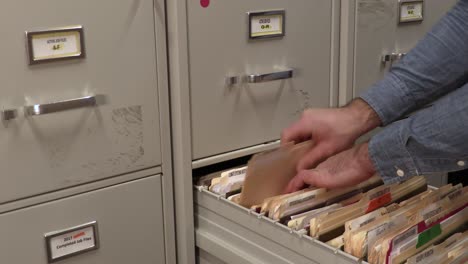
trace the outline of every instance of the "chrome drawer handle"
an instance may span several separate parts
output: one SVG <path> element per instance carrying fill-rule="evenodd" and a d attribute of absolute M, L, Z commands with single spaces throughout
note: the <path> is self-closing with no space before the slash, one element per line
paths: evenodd
<path fill-rule="evenodd" d="M 2 110 L 1 113 L 1 119 L 4 121 L 8 121 L 16 118 L 17 116 L 17 110 L 15 109 L 10 109 L 6 110 Z"/>
<path fill-rule="evenodd" d="M 41 104 L 26 106 L 24 108 L 25 116 L 32 116 L 48 114 L 53 113 L 80 108 L 98 106 L 100 99 L 104 96 L 100 95 L 92 95 L 94 96 L 89 96 L 67 100 L 51 103 L 45 104 Z"/>
<path fill-rule="evenodd" d="M 382 57 L 382 61 L 383 63 L 392 62 L 402 59 L 405 55 L 406 57 L 406 53 L 394 53 L 390 54 L 384 55 Z"/>
<path fill-rule="evenodd" d="M 293 76 L 294 70 L 292 69 L 288 69 L 288 70 L 270 73 L 264 74 L 255 74 L 247 75 L 246 78 L 248 83 L 258 83 L 272 81 L 286 79 L 292 78 Z"/>

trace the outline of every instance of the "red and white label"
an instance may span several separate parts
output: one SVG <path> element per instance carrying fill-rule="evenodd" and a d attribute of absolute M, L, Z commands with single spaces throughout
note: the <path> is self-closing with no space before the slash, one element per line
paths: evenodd
<path fill-rule="evenodd" d="M 89 226 L 82 229 L 80 229 L 67 233 L 53 237 L 49 240 L 49 244 L 51 256 L 49 256 L 53 259 L 55 259 L 72 254 L 89 249 L 96 247 L 96 241 L 94 233 L 94 226 Z"/>

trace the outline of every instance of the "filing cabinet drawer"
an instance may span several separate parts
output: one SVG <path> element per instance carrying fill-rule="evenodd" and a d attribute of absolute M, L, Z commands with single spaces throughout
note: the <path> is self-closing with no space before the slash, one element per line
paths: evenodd
<path fill-rule="evenodd" d="M 202 7 L 199 1 L 187 1 L 188 23 L 190 89 L 192 148 L 192 156 L 194 160 L 219 154 L 279 139 L 281 130 L 296 119 L 305 107 L 330 107 L 330 80 L 333 75 L 331 57 L 333 45 L 331 40 L 332 34 L 337 28 L 332 25 L 333 1 L 325 0 L 287 2 L 275 0 L 252 1 L 243 0 L 239 1 L 213 1 L 206 7 Z M 258 39 L 249 39 L 249 12 L 258 15 L 263 11 L 284 11 L 284 36 Z M 226 83 L 226 77 L 234 77 L 232 86 Z M 272 21 L 272 26 L 281 27 L 281 23 L 275 25 Z M 261 74 L 266 80 L 261 83 Z M 291 77 L 290 69 L 294 70 Z"/>
<path fill-rule="evenodd" d="M 97 236 L 100 248 L 71 257 L 65 258 L 56 263 L 79 264 L 123 264 L 134 263 L 145 264 L 165 262 L 161 188 L 161 176 L 153 176 L 146 178 L 59 200 L 6 213 L 0 215 L 0 263 L 17 264 L 33 263 L 38 264 L 48 263 L 45 235 L 51 232 L 70 228 L 94 221 L 97 222 Z M 74 236 L 80 236 L 80 232 L 70 234 Z"/>
<path fill-rule="evenodd" d="M 0 166 L 2 173 L 0 180 L 0 203 L 6 202 L 146 168 L 161 165 L 159 108 L 156 69 L 154 9 L 152 0 L 130 1 L 88 1 L 44 1 L 8 0 L 1 3 L 0 20 L 3 43 L 0 50 L 1 93 L 0 100 L 0 110 L 7 110 L 0 125 Z M 33 32 L 77 25 L 83 28 L 83 46 L 84 58 L 43 63 L 30 64 L 26 46 L 25 31 Z M 8 110 L 17 110 L 16 116 Z M 58 35 L 57 40 L 63 39 Z"/>
<path fill-rule="evenodd" d="M 198 257 L 201 262 L 218 263 L 217 259 L 230 263 L 280 263 L 284 264 L 329 263 L 345 264 L 358 263 L 367 263 L 353 256 L 310 237 L 299 231 L 295 231 L 262 215 L 227 200 L 200 187 L 196 187 L 195 193 L 196 245 L 200 248 Z"/>
<path fill-rule="evenodd" d="M 355 97 L 370 87 L 370 86 L 383 77 L 386 72 L 390 69 L 392 64 L 398 63 L 399 59 L 413 48 L 417 43 L 446 12 L 456 4 L 456 0 L 441 1 L 435 0 L 413 1 L 415 5 L 422 2 L 423 12 L 422 20 L 410 22 L 399 22 L 400 18 L 400 12 L 406 11 L 400 9 L 400 3 L 406 1 L 393 0 L 389 1 L 357 0 L 356 10 L 350 10 L 348 11 L 356 14 L 356 23 L 349 24 L 353 26 L 356 25 L 355 33 L 354 78 L 352 96 Z"/>

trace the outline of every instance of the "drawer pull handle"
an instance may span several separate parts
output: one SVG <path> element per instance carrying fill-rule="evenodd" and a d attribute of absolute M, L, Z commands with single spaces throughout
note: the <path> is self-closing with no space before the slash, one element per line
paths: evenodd
<path fill-rule="evenodd" d="M 102 95 L 94 95 L 88 96 L 67 100 L 52 103 L 44 104 L 39 104 L 27 106 L 24 107 L 25 116 L 34 116 L 47 114 L 81 108 L 97 106 L 101 100 Z"/>
<path fill-rule="evenodd" d="M 393 62 L 402 59 L 405 55 L 406 57 L 406 53 L 393 53 L 391 54 L 387 54 L 382 56 L 382 63 Z"/>
<path fill-rule="evenodd" d="M 17 110 L 15 109 L 10 109 L 6 110 L 2 110 L 1 113 L 1 117 L 3 121 L 8 121 L 16 118 L 17 116 Z"/>
<path fill-rule="evenodd" d="M 293 77 L 294 70 L 292 69 L 288 69 L 288 70 L 270 73 L 264 74 L 255 74 L 247 75 L 247 82 L 250 83 L 259 83 L 271 81 L 286 79 L 289 79 Z"/>

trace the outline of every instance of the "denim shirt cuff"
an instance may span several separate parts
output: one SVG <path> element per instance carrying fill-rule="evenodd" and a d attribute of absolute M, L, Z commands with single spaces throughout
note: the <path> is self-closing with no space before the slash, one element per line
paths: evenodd
<path fill-rule="evenodd" d="M 369 105 L 377 114 L 382 122 L 382 126 L 386 126 L 395 120 L 402 117 L 408 110 L 413 103 L 411 98 L 404 93 L 405 88 L 405 84 L 400 81 L 398 77 L 391 73 L 385 78 L 375 84 L 369 89 L 362 93 L 359 97 L 369 104 Z"/>
<path fill-rule="evenodd" d="M 368 149 L 371 160 L 376 170 L 381 177 L 385 184 L 390 184 L 402 181 L 419 174 L 417 166 L 414 160 L 406 148 L 403 130 L 405 120 L 403 120 L 393 124 L 372 138 L 369 143 Z"/>

